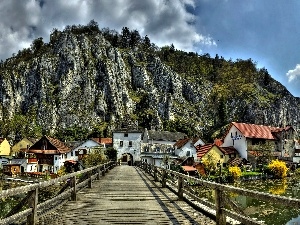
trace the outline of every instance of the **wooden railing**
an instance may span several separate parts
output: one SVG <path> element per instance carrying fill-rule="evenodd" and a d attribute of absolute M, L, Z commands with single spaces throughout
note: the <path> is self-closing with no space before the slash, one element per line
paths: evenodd
<path fill-rule="evenodd" d="M 76 201 L 77 198 L 76 193 L 81 189 L 85 187 L 92 188 L 92 180 L 98 179 L 115 166 L 117 164 L 114 162 L 109 162 L 104 164 L 92 167 L 87 169 L 62 176 L 58 178 L 46 181 L 33 184 L 10 189 L 1 191 L 0 194 L 0 199 L 18 195 L 22 194 L 26 194 L 26 197 L 14 208 L 9 212 L 6 218 L 0 219 L 0 224 L 7 225 L 13 223 L 23 221 L 25 217 L 25 221 L 30 225 L 33 225 L 37 223 L 39 217 L 46 215 L 48 211 L 52 210 L 69 200 Z M 56 196 L 43 202 L 44 203 L 39 203 L 38 198 L 39 189 L 51 186 L 59 183 L 63 183 L 63 186 Z M 25 210 L 21 211 L 25 206 L 27 206 Z"/>
<path fill-rule="evenodd" d="M 245 214 L 241 208 L 229 198 L 228 193 L 234 193 L 243 196 L 247 196 L 267 202 L 278 204 L 299 209 L 300 205 L 300 200 L 298 199 L 286 197 L 255 191 L 240 188 L 228 185 L 221 184 L 200 179 L 170 170 L 144 163 L 138 165 L 147 173 L 153 177 L 155 182 L 160 182 L 163 188 L 168 188 L 178 195 L 178 200 L 184 200 L 200 210 L 205 211 L 216 219 L 216 223 L 219 225 L 226 225 L 226 221 L 237 221 L 243 224 L 251 225 L 264 224 L 264 223 L 251 218 Z M 198 196 L 194 189 L 196 186 L 209 189 L 215 191 L 215 202 L 213 203 L 203 199 Z M 193 182 L 193 186 L 187 185 Z"/>

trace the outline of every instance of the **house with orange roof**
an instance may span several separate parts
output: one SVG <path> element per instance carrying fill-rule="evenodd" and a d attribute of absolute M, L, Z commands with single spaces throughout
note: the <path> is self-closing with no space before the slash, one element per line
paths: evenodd
<path fill-rule="evenodd" d="M 61 166 L 63 166 L 65 161 L 67 157 L 67 153 L 71 150 L 65 143 L 59 140 L 45 135 L 25 151 L 30 156 L 28 159 L 27 172 L 43 172 L 48 171 L 53 173 L 57 173 Z M 31 160 L 30 161 L 31 157 L 37 160 Z"/>
<path fill-rule="evenodd" d="M 242 158 L 248 159 L 249 153 L 250 155 L 252 151 L 255 155 L 255 149 L 261 144 L 269 144 L 273 149 L 272 151 L 275 156 L 277 152 L 280 157 L 290 157 L 293 155 L 294 147 L 294 139 L 295 133 L 293 128 L 291 127 L 280 128 L 262 125 L 251 124 L 232 122 L 227 132 L 224 137 L 222 147 L 228 147 L 233 146 L 239 153 Z"/>
<path fill-rule="evenodd" d="M 205 159 L 208 159 L 209 161 L 209 154 L 211 154 L 215 156 L 218 161 L 218 165 L 222 167 L 222 168 L 227 166 L 227 162 L 232 158 L 239 158 L 240 156 L 237 150 L 233 147 L 232 146 L 228 147 L 220 147 L 214 143 L 212 144 L 206 144 L 202 146 L 200 145 L 196 146 L 197 154 L 197 160 L 201 161 Z"/>

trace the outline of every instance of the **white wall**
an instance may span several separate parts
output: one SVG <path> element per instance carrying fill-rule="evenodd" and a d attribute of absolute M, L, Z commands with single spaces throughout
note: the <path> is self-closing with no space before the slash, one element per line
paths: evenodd
<path fill-rule="evenodd" d="M 180 156 L 178 157 L 183 157 L 187 156 L 187 152 L 190 151 L 190 155 L 187 157 L 189 157 L 193 156 L 196 161 L 197 158 L 196 149 L 193 144 L 191 140 L 190 140 L 183 146 L 181 147 L 183 148 L 177 149 L 175 151 L 175 155 Z"/>
<path fill-rule="evenodd" d="M 247 159 L 247 143 L 246 139 L 240 131 L 234 126 L 232 126 L 224 139 L 224 144 L 223 142 L 222 147 L 226 147 L 233 146 L 239 153 L 241 157 Z M 233 139 L 231 136 L 232 133 Z M 233 140 L 234 138 L 234 142 Z"/>
<path fill-rule="evenodd" d="M 141 148 L 142 132 L 113 132 L 113 148 L 117 150 L 117 159 L 120 159 L 124 153 L 129 153 L 133 156 L 133 160 L 135 161 L 139 161 L 142 159 L 140 158 Z M 129 144 L 130 140 L 132 142 L 132 146 L 130 148 Z M 120 146 L 120 142 L 123 141 L 123 146 Z M 126 138 L 125 134 L 129 134 L 128 135 Z"/>
<path fill-rule="evenodd" d="M 75 148 L 70 152 L 67 153 L 67 159 L 65 160 L 71 160 L 78 161 L 78 156 L 76 156 L 75 152 L 78 151 L 80 150 L 78 149 L 85 149 L 87 150 L 87 154 L 90 152 L 88 151 L 95 147 L 103 146 L 103 145 L 93 140 L 88 140 L 86 141 Z"/>

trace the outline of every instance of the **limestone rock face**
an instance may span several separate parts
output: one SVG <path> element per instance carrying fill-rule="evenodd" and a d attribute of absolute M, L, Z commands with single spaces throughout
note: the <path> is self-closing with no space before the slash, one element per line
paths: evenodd
<path fill-rule="evenodd" d="M 59 128 L 65 128 L 75 124 L 79 126 L 89 128 L 102 121 L 109 123 L 111 129 L 115 128 L 119 120 L 123 118 L 126 114 L 139 115 L 144 111 L 149 126 L 155 126 L 161 129 L 163 121 L 181 118 L 178 122 L 187 123 L 200 131 L 207 131 L 219 123 L 218 110 L 215 106 L 220 103 L 211 100 L 212 82 L 204 81 L 200 84 L 194 83 L 180 76 L 167 66 L 156 56 L 142 52 L 114 48 L 100 33 L 92 36 L 65 32 L 57 32 L 50 40 L 45 51 L 36 53 L 35 57 L 20 60 L 16 57 L 12 57 L 1 64 L 0 77 L 0 118 L 2 122 L 18 114 L 26 114 L 45 130 L 53 132 Z M 277 93 L 282 93 L 282 97 L 270 102 L 264 106 L 254 97 L 252 102 L 246 102 L 241 99 L 233 99 L 224 103 L 224 119 L 228 122 L 234 121 L 273 125 L 274 126 L 300 124 L 300 99 L 294 97 L 279 83 L 272 80 L 264 88 Z"/>

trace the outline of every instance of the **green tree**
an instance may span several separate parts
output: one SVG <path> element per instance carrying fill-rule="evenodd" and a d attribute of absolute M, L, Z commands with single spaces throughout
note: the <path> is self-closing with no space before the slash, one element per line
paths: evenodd
<path fill-rule="evenodd" d="M 107 157 L 103 148 L 101 147 L 94 147 L 96 148 L 92 148 L 90 153 L 83 158 L 83 162 L 86 167 L 90 167 L 98 165 L 103 163 L 107 161 Z"/>

